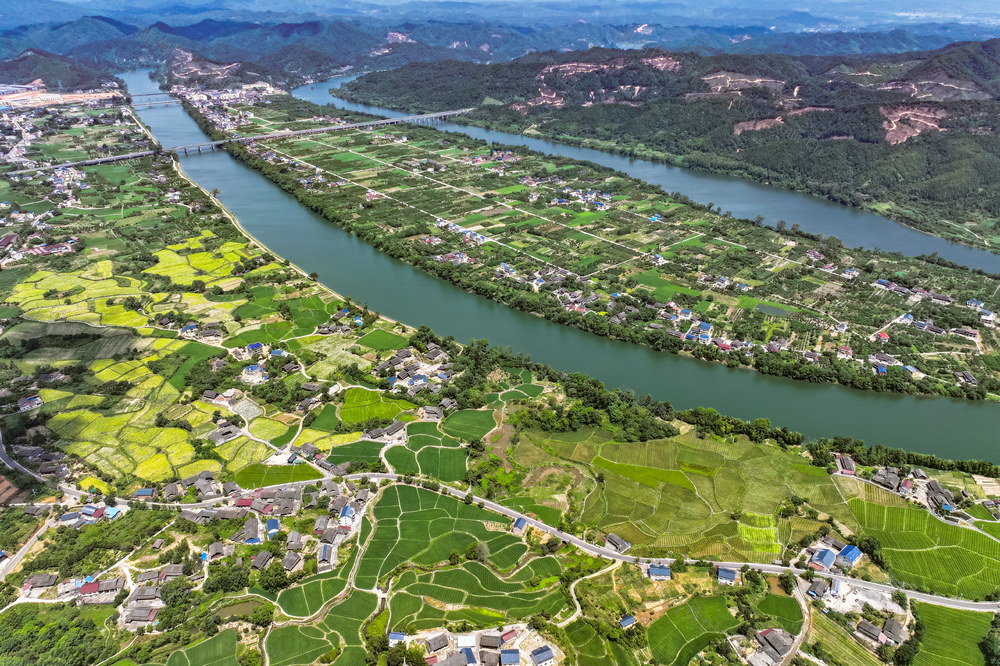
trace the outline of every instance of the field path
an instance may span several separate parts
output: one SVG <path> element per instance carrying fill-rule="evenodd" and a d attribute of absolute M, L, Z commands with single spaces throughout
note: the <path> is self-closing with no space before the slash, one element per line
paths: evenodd
<path fill-rule="evenodd" d="M 569 618 L 557 623 L 557 626 L 564 628 L 573 622 L 581 615 L 582 611 L 578 598 L 575 593 L 576 586 L 580 581 L 596 577 L 615 570 L 621 565 L 621 561 L 616 561 L 609 566 L 586 576 L 574 580 L 570 587 L 569 594 L 575 605 L 575 611 Z"/>

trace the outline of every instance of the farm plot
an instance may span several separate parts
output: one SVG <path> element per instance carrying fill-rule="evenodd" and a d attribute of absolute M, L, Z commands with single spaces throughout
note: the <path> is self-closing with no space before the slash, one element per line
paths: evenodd
<path fill-rule="evenodd" d="M 454 437 L 474 441 L 480 440 L 497 426 L 492 410 L 462 410 L 449 415 L 442 423 L 441 428 L 445 433 Z"/>
<path fill-rule="evenodd" d="M 319 611 L 326 602 L 337 597 L 346 588 L 347 580 L 357 558 L 358 550 L 356 547 L 347 562 L 341 567 L 335 571 L 318 574 L 304 578 L 295 585 L 280 592 L 277 597 L 276 603 L 287 614 L 294 617 L 305 617 L 310 616 Z"/>
<path fill-rule="evenodd" d="M 376 530 L 359 566 L 356 582 L 358 587 L 371 588 L 382 577 L 404 562 L 410 561 L 420 564 L 433 564 L 447 560 L 452 551 L 464 552 L 471 543 L 482 541 L 488 545 L 490 563 L 498 567 L 508 567 L 528 550 L 522 541 L 506 532 L 488 531 L 484 523 L 498 520 L 497 516 L 474 505 L 467 505 L 453 498 L 410 486 L 390 486 L 374 508 Z"/>
<path fill-rule="evenodd" d="M 387 419 L 393 419 L 403 410 L 416 408 L 413 404 L 406 401 L 387 399 L 377 392 L 355 387 L 348 390 L 345 395 L 345 401 L 340 410 L 340 419 L 346 423 L 362 423 L 372 418 Z"/>
<path fill-rule="evenodd" d="M 228 470 L 237 473 L 248 466 L 259 462 L 269 457 L 271 450 L 264 444 L 245 437 L 239 437 L 219 446 L 214 450 L 226 461 L 225 465 Z"/>
<path fill-rule="evenodd" d="M 607 481 L 586 499 L 580 521 L 621 535 L 640 549 L 651 546 L 668 548 L 697 557 L 770 562 L 789 540 L 793 531 L 789 519 L 775 520 L 774 516 L 779 505 L 792 493 L 806 499 L 812 506 L 854 526 L 855 520 L 828 475 L 818 476 L 802 470 L 801 457 L 739 438 L 735 441 L 699 440 L 692 434 L 642 443 L 618 443 L 610 440 L 605 430 L 582 431 L 571 437 L 526 432 L 531 448 L 525 446 L 525 437 L 511 455 L 518 464 L 533 469 L 560 464 L 551 454 L 599 469 Z M 734 522 L 731 516 L 739 511 L 742 520 Z"/>
<path fill-rule="evenodd" d="M 649 645 L 654 658 L 665 664 L 685 665 L 714 639 L 723 635 L 738 624 L 735 618 L 727 607 L 724 597 L 714 596 L 712 597 L 696 597 L 684 604 L 670 609 L 662 616 L 651 624 L 648 630 Z"/>
<path fill-rule="evenodd" d="M 266 465 L 254 463 L 244 468 L 235 475 L 235 480 L 242 488 L 255 488 L 310 480 L 321 478 L 322 474 L 311 466 L 303 464 L 293 465 Z"/>
<path fill-rule="evenodd" d="M 347 666 L 364 663 L 365 653 L 360 632 L 364 622 L 377 608 L 377 598 L 374 594 L 355 590 L 344 600 L 330 609 L 322 621 L 308 626 L 288 625 L 274 629 L 268 635 L 264 645 L 270 666 L 292 666 L 312 663 L 339 645 L 342 649 L 340 656 L 332 663 Z"/>
<path fill-rule="evenodd" d="M 404 572 L 394 586 L 395 594 L 390 603 L 391 627 L 398 629 L 407 627 L 430 628 L 454 621 L 464 620 L 486 624 L 511 621 L 542 612 L 554 615 L 566 605 L 566 600 L 553 585 L 539 590 L 526 590 L 526 583 L 534 575 L 545 578 L 557 575 L 561 566 L 551 558 L 543 558 L 532 562 L 516 574 L 506 579 L 500 578 L 485 566 L 477 562 L 467 562 L 459 567 L 424 573 L 411 570 Z M 439 607 L 445 603 L 451 608 L 444 610 Z"/>
<path fill-rule="evenodd" d="M 803 621 L 801 609 L 797 601 L 792 597 L 769 594 L 758 605 L 759 612 L 775 617 L 780 625 L 793 636 L 797 635 L 801 628 Z"/>
<path fill-rule="evenodd" d="M 576 652 L 576 662 L 580 666 L 606 666 L 609 662 L 623 666 L 637 666 L 638 662 L 635 656 L 623 651 L 613 654 L 608 651 L 609 646 L 586 621 L 579 619 L 571 623 L 566 628 L 566 634 L 572 647 Z"/>
<path fill-rule="evenodd" d="M 864 532 L 878 539 L 894 576 L 903 581 L 937 593 L 976 599 L 981 598 L 995 591 L 1000 584 L 1000 543 L 981 533 L 944 522 L 922 509 L 883 506 L 852 498 L 849 504 Z"/>
<path fill-rule="evenodd" d="M 914 666 L 942 666 L 959 665 L 982 666 L 985 662 L 984 656 L 979 644 L 990 630 L 992 618 L 991 614 L 954 609 L 918 602 L 915 607 L 925 628 L 919 651 L 913 661 Z"/>
<path fill-rule="evenodd" d="M 405 348 L 409 344 L 407 339 L 394 333 L 376 328 L 359 339 L 358 343 L 376 351 L 396 350 Z"/>
<path fill-rule="evenodd" d="M 239 666 L 236 656 L 237 638 L 235 629 L 229 629 L 195 645 L 172 653 L 167 661 L 165 666 Z"/>
<path fill-rule="evenodd" d="M 880 666 L 883 662 L 870 650 L 860 644 L 853 636 L 849 634 L 841 627 L 822 613 L 813 613 L 811 628 L 807 638 L 808 643 L 820 642 L 825 652 L 831 655 L 840 663 L 861 666 Z"/>

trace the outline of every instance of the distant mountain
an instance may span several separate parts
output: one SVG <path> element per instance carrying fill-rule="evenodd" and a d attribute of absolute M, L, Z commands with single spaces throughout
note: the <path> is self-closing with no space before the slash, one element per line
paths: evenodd
<path fill-rule="evenodd" d="M 73 20 L 86 14 L 85 9 L 76 5 L 52 0 L 29 0 L 25 1 L 9 0 L 0 6 L 0 29 L 11 28 L 36 23 Z"/>

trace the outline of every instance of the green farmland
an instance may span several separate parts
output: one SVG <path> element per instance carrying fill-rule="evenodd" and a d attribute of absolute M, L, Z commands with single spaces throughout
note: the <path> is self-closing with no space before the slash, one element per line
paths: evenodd
<path fill-rule="evenodd" d="M 967 598 L 981 598 L 994 592 L 1000 584 L 1000 542 L 978 532 L 944 522 L 923 509 L 884 506 L 852 498 L 850 506 L 865 533 L 877 538 L 894 576 L 903 581 L 939 594 L 961 595 Z"/>
<path fill-rule="evenodd" d="M 737 621 L 727 607 L 723 597 L 697 597 L 684 604 L 669 610 L 649 627 L 648 633 L 650 648 L 654 657 L 663 664 L 685 665 L 715 638 L 722 636 L 737 625 Z"/>
<path fill-rule="evenodd" d="M 455 499 L 409 486 L 393 486 L 388 488 L 374 510 L 376 528 L 372 539 L 361 560 L 356 580 L 358 587 L 371 587 L 397 566 L 407 561 L 427 565 L 445 561 L 453 550 L 464 552 L 468 545 L 478 540 L 486 543 L 489 549 L 489 563 L 505 569 L 513 566 L 526 551 L 526 547 L 521 540 L 505 532 L 487 531 L 483 522 L 495 520 L 494 515 L 473 505 L 467 505 Z"/>

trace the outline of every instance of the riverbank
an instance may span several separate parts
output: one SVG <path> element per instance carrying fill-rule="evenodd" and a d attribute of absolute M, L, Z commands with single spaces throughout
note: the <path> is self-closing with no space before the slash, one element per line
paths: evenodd
<path fill-rule="evenodd" d="M 390 226 L 375 224 L 364 214 L 346 212 L 359 206 L 366 208 L 375 204 L 335 198 L 340 188 L 320 196 L 309 184 L 309 176 L 323 172 L 327 179 L 357 185 L 337 172 L 327 172 L 312 161 L 313 151 L 317 156 L 330 148 L 324 141 L 308 140 L 310 148 L 287 154 L 288 148 L 268 147 L 260 151 L 242 144 L 226 144 L 229 153 L 267 178 L 307 207 L 348 232 L 356 235 L 382 252 L 456 285 L 467 292 L 484 296 L 509 307 L 544 317 L 554 322 L 613 339 L 646 346 L 660 352 L 683 353 L 701 360 L 716 362 L 732 368 L 750 368 L 769 375 L 791 377 L 800 381 L 835 383 L 863 390 L 985 399 L 994 388 L 991 374 L 973 354 L 959 364 L 981 379 L 977 386 L 955 384 L 952 366 L 935 373 L 936 365 L 931 359 L 906 358 L 897 364 L 919 363 L 923 366 L 920 381 L 911 381 L 899 367 L 875 376 L 865 359 L 873 354 L 897 353 L 896 347 L 879 344 L 865 350 L 860 339 L 849 340 L 845 335 L 840 344 L 851 343 L 859 360 L 840 358 L 830 342 L 828 353 L 804 360 L 803 350 L 785 351 L 785 345 L 764 351 L 763 345 L 729 341 L 733 328 L 727 325 L 726 308 L 715 309 L 710 301 L 703 301 L 704 308 L 697 308 L 695 303 L 686 304 L 695 311 L 693 317 L 701 316 L 711 322 L 714 345 L 693 336 L 669 335 L 683 331 L 662 323 L 645 325 L 653 315 L 642 316 L 635 322 L 621 320 L 610 312 L 616 304 L 613 299 L 585 312 L 562 307 L 549 292 L 524 286 L 520 288 L 510 279 L 498 278 L 491 273 L 496 265 L 524 265 L 524 260 L 537 259 L 540 251 L 554 252 L 548 257 L 558 263 L 558 251 L 564 247 L 551 244 L 519 254 L 515 244 L 525 243 L 530 237 L 500 238 L 490 231 L 492 243 L 481 250 L 474 245 L 459 246 L 481 269 L 455 265 L 424 252 L 425 244 L 413 240 L 421 234 L 440 233 L 432 227 L 420 227 L 417 220 L 425 214 L 427 222 L 436 218 L 425 210 L 407 204 L 395 211 L 406 217 L 406 224 L 393 213 L 386 213 L 396 221 Z M 698 227 L 681 227 L 677 230 L 688 238 L 703 238 L 721 243 L 726 247 L 741 247 L 762 266 L 773 260 L 801 271 L 803 278 L 819 280 L 809 275 L 825 275 L 807 264 L 770 253 L 804 242 L 814 244 L 820 242 L 803 234 L 795 235 L 796 239 L 775 243 L 769 237 L 774 233 L 756 228 L 751 221 L 735 221 L 709 212 L 697 204 L 685 204 L 692 209 Z M 948 280 L 943 275 L 955 273 L 963 281 L 967 279 L 967 273 L 948 268 L 929 266 L 920 262 L 889 262 L 886 255 L 856 251 L 851 254 L 856 265 L 878 265 L 875 274 L 920 272 L 934 275 L 943 286 Z M 841 321 L 820 310 L 812 319 L 795 318 L 799 328 L 775 325 L 770 331 L 776 339 L 797 332 L 800 337 L 837 337 L 832 328 Z M 850 317 L 851 331 L 858 327 L 861 307 L 846 307 L 850 303 L 870 303 L 874 289 L 865 284 L 858 292 L 843 279 L 824 286 L 840 294 L 838 315 Z M 595 299 L 614 293 L 620 302 L 636 294 L 652 298 L 647 292 L 627 288 L 619 282 L 605 284 L 599 270 L 594 268 L 597 279 L 583 280 L 584 290 L 593 290 Z M 471 190 L 451 186 L 446 175 L 439 175 L 417 184 L 415 171 L 406 183 L 407 187 L 427 187 L 426 197 L 431 197 L 435 187 L 452 187 L 456 196 L 468 195 Z M 198 108 L 185 102 L 184 107 L 203 131 L 214 139 L 223 139 L 228 135 L 217 130 Z M 871 310 L 864 316 L 894 319 L 900 315 L 894 308 L 881 305 Z M 564 229 L 569 233 L 583 233 L 582 239 L 597 238 L 610 243 L 606 234 L 595 235 L 585 231 L 586 227 L 570 222 Z M 586 182 L 599 182 L 614 175 L 599 166 L 581 176 Z M 409 137 L 418 144 L 434 138 L 434 133 L 412 128 Z M 521 151 L 515 159 L 533 159 L 536 166 L 544 163 L 546 156 Z M 723 266 L 733 263 L 724 254 L 714 259 L 704 261 L 705 265 Z M 787 315 L 796 312 L 801 315 L 810 308 L 792 301 L 788 304 L 795 310 L 779 310 Z M 692 281 L 678 287 L 676 298 L 682 298 L 684 289 L 693 294 L 698 283 Z M 492 185 L 502 193 L 508 190 L 501 185 L 515 183 L 514 187 L 525 188 L 512 178 Z M 366 195 L 393 200 L 400 195 L 389 196 L 382 192 L 369 189 Z M 492 199 L 483 197 L 469 206 L 491 206 Z M 581 288 L 570 273 L 566 286 L 569 290 Z M 343 149 L 353 159 L 371 159 L 356 151 Z M 464 154 L 468 146 L 458 146 L 453 142 L 448 148 Z M 647 221 L 642 215 L 635 214 L 638 219 L 628 218 L 629 225 Z M 767 293 L 761 293 L 752 302 L 767 303 Z M 754 314 L 749 310 L 740 310 L 742 322 Z M 675 275 L 694 269 L 678 264 Z M 701 245 L 694 253 L 713 253 L 707 246 Z M 627 301 L 641 308 L 651 307 L 650 303 Z M 515 252 L 497 254 L 496 245 Z M 513 211 L 520 211 L 515 202 L 505 205 Z M 581 168 L 572 162 L 557 168 Z M 456 160 L 447 168 L 458 169 L 462 165 Z M 538 267 L 560 268 L 547 261 Z M 479 144 L 472 144 L 472 152 L 485 148 Z M 818 316 L 826 322 L 822 326 L 813 322 Z M 628 245 L 620 245 L 616 250 L 631 251 Z M 589 255 L 596 258 L 600 251 L 593 248 Z M 742 246 L 729 239 L 733 234 L 737 237 Z M 432 151 L 430 159 L 444 159 Z M 729 298 L 721 294 L 701 298 Z M 763 272 L 778 275 L 777 263 L 772 271 Z M 392 183 L 386 182 L 385 187 L 392 191 Z M 686 241 L 680 240 L 671 245 L 683 245 Z M 395 232 L 401 227 L 407 230 L 401 234 Z M 406 151 L 401 144 L 395 151 Z M 697 229 L 705 233 L 688 234 Z M 904 353 L 909 350 L 905 345 L 900 348 Z M 749 249 L 762 254 L 758 258 Z M 757 336 L 749 339 L 760 343 Z M 629 273 L 629 281 L 637 279 Z M 949 291 L 942 286 L 935 290 Z M 532 167 L 520 165 L 531 172 Z M 415 152 L 415 159 L 423 155 Z M 541 217 L 544 213 L 532 212 Z"/>
<path fill-rule="evenodd" d="M 462 341 L 487 336 L 494 345 L 510 346 L 553 368 L 586 373 L 609 385 L 668 400 L 679 409 L 710 405 L 746 421 L 764 415 L 813 440 L 836 432 L 854 438 L 947 457 L 997 459 L 994 443 L 995 407 L 977 402 L 854 391 L 830 384 L 813 384 L 748 372 L 742 372 L 595 336 L 511 309 L 467 292 L 389 257 L 309 211 L 276 186 L 223 151 L 181 158 L 186 173 L 205 188 L 221 190 L 218 197 L 254 237 L 307 271 L 319 273 L 321 282 L 392 318 L 413 325 L 426 325 L 439 333 Z M 179 106 L 143 109 L 138 113 L 163 145 L 183 145 L 205 141 L 205 135 Z M 157 88 L 141 72 L 129 78 L 130 89 Z"/>

